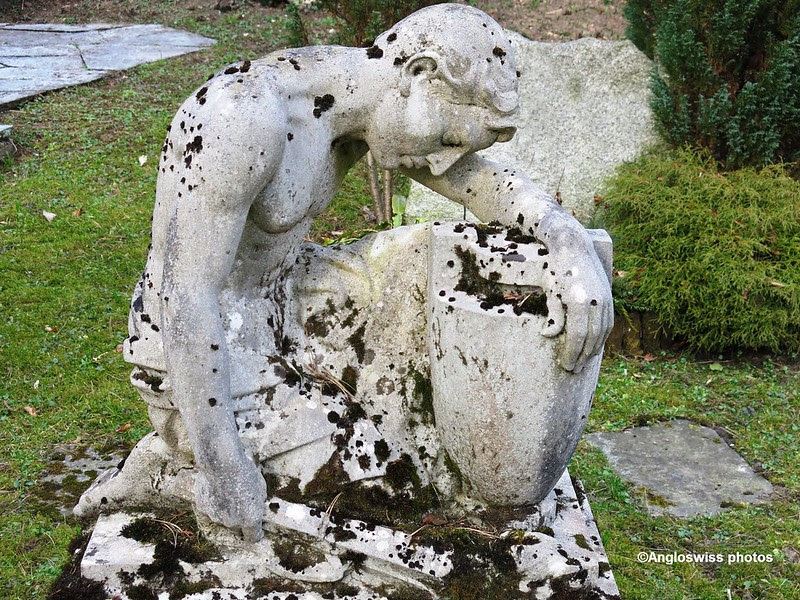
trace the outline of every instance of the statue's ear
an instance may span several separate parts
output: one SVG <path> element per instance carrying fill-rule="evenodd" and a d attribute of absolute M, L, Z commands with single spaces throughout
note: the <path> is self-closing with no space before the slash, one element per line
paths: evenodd
<path fill-rule="evenodd" d="M 421 52 L 414 55 L 407 60 L 403 66 L 402 78 L 400 88 L 401 94 L 408 97 L 413 82 L 421 79 L 430 80 L 440 77 L 441 73 L 441 68 L 444 63 L 439 55 L 434 52 Z"/>

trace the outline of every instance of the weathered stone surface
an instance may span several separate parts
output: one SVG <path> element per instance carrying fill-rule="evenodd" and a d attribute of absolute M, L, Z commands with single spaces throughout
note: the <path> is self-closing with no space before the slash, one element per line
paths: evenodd
<path fill-rule="evenodd" d="M 246 546 L 219 528 L 210 536 L 218 551 L 217 557 L 180 561 L 180 571 L 166 586 L 163 580 L 146 573 L 163 568 L 157 564 L 157 545 L 131 538 L 131 525 L 149 519 L 147 514 L 113 513 L 99 517 L 81 563 L 82 576 L 104 583 L 109 593 L 124 600 L 144 586 L 168 600 L 176 587 L 188 588 L 193 585 L 204 590 L 184 597 L 199 600 L 222 598 L 249 598 L 269 592 L 269 598 L 379 600 L 399 591 L 421 600 L 437 598 L 441 588 L 456 589 L 461 578 L 474 581 L 474 573 L 463 567 L 473 560 L 487 561 L 486 569 L 493 569 L 493 561 L 507 566 L 500 576 L 514 579 L 517 590 L 538 599 L 588 594 L 599 600 L 618 598 L 618 592 L 591 510 L 582 489 L 565 471 L 543 504 L 552 508 L 544 524 L 539 515 L 506 522 L 501 531 L 481 530 L 480 523 L 463 521 L 428 526 L 435 538 L 424 535 L 424 528 L 415 534 L 363 521 L 339 518 L 334 508 L 330 513 L 275 497 L 267 500 L 264 526 L 275 535 Z M 470 535 L 479 559 L 471 557 L 469 547 L 448 544 L 448 534 L 456 534 L 458 540 Z M 492 544 L 496 548 L 491 559 L 481 553 Z"/>
<path fill-rule="evenodd" d="M 214 40 L 202 36 L 157 25 L 92 25 L 16 24 L 12 25 L 0 25 L 0 106 L 13 103 L 46 91 L 96 80 L 112 72 L 202 49 L 214 44 Z"/>
<path fill-rule="evenodd" d="M 754 473 L 746 461 L 729 447 L 714 430 L 682 420 L 675 420 L 648 427 L 638 427 L 623 432 L 595 433 L 586 436 L 587 441 L 604 452 L 613 468 L 629 483 L 646 489 L 651 500 L 647 508 L 654 515 L 667 514 L 683 517 L 717 513 L 742 504 L 760 504 L 768 501 L 773 486 L 765 479 Z"/>
<path fill-rule="evenodd" d="M 481 153 L 485 156 L 523 171 L 553 196 L 559 190 L 565 206 L 584 224 L 595 211 L 594 195 L 602 193 L 602 184 L 620 164 L 633 159 L 657 139 L 649 106 L 649 74 L 653 64 L 629 42 L 605 41 L 589 38 L 563 43 L 533 42 L 517 34 L 509 33 L 517 55 L 521 102 L 520 127 L 511 142 L 495 145 Z M 407 211 L 409 217 L 425 220 L 462 218 L 463 208 L 417 184 L 412 184 Z"/>
<path fill-rule="evenodd" d="M 548 320 L 543 278 L 549 257 L 544 245 L 522 241 L 500 228 L 449 223 L 433 226 L 428 300 L 429 345 L 437 431 L 450 456 L 458 465 L 473 494 L 491 504 L 504 505 L 536 504 L 546 495 L 563 472 L 585 426 L 602 358 L 596 355 L 580 373 L 566 371 L 558 365 L 559 341 L 542 336 Z M 611 245 L 611 240 L 603 231 L 595 243 Z M 536 360 L 519 360 L 520 347 Z M 608 251 L 606 270 L 612 269 Z"/>

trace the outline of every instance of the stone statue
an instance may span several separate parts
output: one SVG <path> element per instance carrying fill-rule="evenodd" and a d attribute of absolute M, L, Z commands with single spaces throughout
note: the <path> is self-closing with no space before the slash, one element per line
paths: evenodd
<path fill-rule="evenodd" d="M 473 154 L 514 136 L 518 94 L 513 50 L 502 28 L 482 11 L 463 5 L 445 4 L 419 10 L 379 36 L 371 48 L 315 47 L 277 51 L 259 60 L 239 62 L 216 74 L 186 100 L 171 123 L 161 157 L 147 266 L 133 298 L 125 359 L 137 365 L 132 378 L 147 401 L 160 442 L 149 440 L 180 463 L 194 466 L 193 495 L 195 511 L 253 541 L 260 539 L 267 491 L 260 462 L 271 456 L 292 468 L 291 451 L 334 437 L 345 413 L 353 436 L 353 391 L 314 396 L 296 380 L 312 372 L 315 382 L 347 381 L 347 370 L 326 359 L 319 345 L 311 355 L 303 339 L 324 339 L 319 314 L 346 322 L 324 306 L 287 309 L 288 298 L 304 285 L 329 294 L 328 307 L 349 307 L 347 277 L 357 278 L 361 268 L 347 251 L 329 252 L 341 275 L 324 282 L 314 280 L 301 248 L 313 218 L 325 209 L 347 171 L 369 150 L 383 169 L 396 169 L 466 207 L 486 223 L 496 221 L 539 249 L 538 275 L 547 317 L 535 336 L 552 339 L 564 377 L 573 377 L 591 362 L 595 367 L 614 318 L 609 279 L 585 229 L 525 176 Z M 326 404 L 322 419 L 292 422 L 294 413 L 283 407 L 274 421 L 245 418 L 241 398 L 264 398 L 260 410 L 275 406 L 278 381 L 285 387 L 284 406 L 313 411 Z M 115 490 L 113 479 L 88 492 L 77 511 L 90 512 L 102 502 L 122 503 L 126 488 Z M 360 365 L 376 360 L 376 349 L 363 346 L 363 328 L 347 337 Z M 396 417 L 386 409 L 356 432 L 389 427 Z M 397 379 L 370 381 L 379 390 L 402 385 L 394 363 L 385 367 Z M 251 451 L 246 440 L 260 430 L 262 451 Z M 360 467 L 349 465 L 347 456 L 337 464 L 353 477 Z M 395 289 L 385 301 L 400 301 L 410 290 Z M 507 261 L 519 260 L 512 251 L 518 244 L 505 242 Z M 564 470 L 565 462 L 547 485 L 546 494 Z M 525 371 L 526 347 L 515 358 Z M 380 457 L 379 437 L 369 442 Z M 343 448 L 346 455 L 356 452 L 356 445 Z M 374 463 L 362 469 L 370 478 Z"/>

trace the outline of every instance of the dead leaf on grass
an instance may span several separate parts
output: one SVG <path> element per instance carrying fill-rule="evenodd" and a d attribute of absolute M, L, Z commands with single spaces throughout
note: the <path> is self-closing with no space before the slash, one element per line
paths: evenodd
<path fill-rule="evenodd" d="M 42 213 L 43 217 L 49 222 L 52 222 L 56 216 L 56 214 L 43 210 Z"/>
<path fill-rule="evenodd" d="M 115 428 L 116 433 L 124 433 L 131 429 L 133 424 L 129 423 L 125 423 L 127 424 L 120 425 Z"/>
<path fill-rule="evenodd" d="M 36 409 L 30 406 L 26 406 L 22 408 L 24 409 L 23 410 L 30 415 L 35 417 L 39 416 L 39 415 Z"/>
<path fill-rule="evenodd" d="M 72 216 L 80 216 L 84 213 L 83 212 L 81 208 L 78 208 L 72 211 Z"/>

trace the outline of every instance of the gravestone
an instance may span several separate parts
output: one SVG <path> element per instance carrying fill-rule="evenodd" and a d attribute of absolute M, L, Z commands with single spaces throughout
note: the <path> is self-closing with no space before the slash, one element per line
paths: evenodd
<path fill-rule="evenodd" d="M 768 502 L 773 487 L 766 479 L 757 473 L 712 429 L 680 419 L 643 427 L 638 427 L 622 432 L 605 432 L 586 435 L 587 441 L 605 453 L 611 465 L 627 482 L 645 491 L 648 511 L 655 515 L 669 514 L 685 518 L 701 515 L 713 515 L 737 506 Z"/>
<path fill-rule="evenodd" d="M 86 25 L 43 24 L 0 24 L 0 106 L 13 105 L 44 92 L 97 80 L 115 71 L 127 69 L 135 66 L 200 50 L 213 45 L 215 41 L 206 37 L 153 24 L 143 25 L 90 24 Z"/>
<path fill-rule="evenodd" d="M 227 67 L 192 94 L 172 121 L 162 151 L 147 266 L 134 292 L 123 356 L 134 366 L 131 381 L 147 404 L 155 432 L 142 439 L 121 467 L 104 472 L 80 500 L 75 513 L 87 517 L 102 513 L 82 560 L 82 572 L 119 596 L 196 593 L 192 598 L 238 597 L 303 598 L 455 598 L 478 588 L 496 596 L 617 598 L 616 587 L 584 492 L 565 470 L 584 426 L 598 376 L 603 345 L 612 323 L 610 238 L 603 232 L 588 232 L 523 174 L 477 157 L 473 153 L 511 135 L 518 104 L 513 49 L 500 26 L 472 6 L 445 4 L 419 10 L 384 33 L 367 49 L 328 47 L 287 50 Z M 403 227 L 368 236 L 353 245 L 325 247 L 302 243 L 314 216 L 329 202 L 342 175 L 369 147 L 381 167 L 398 167 L 415 179 L 458 199 L 490 224 L 449 223 Z M 183 542 L 184 528 L 168 518 L 190 507 L 207 547 Z"/>

